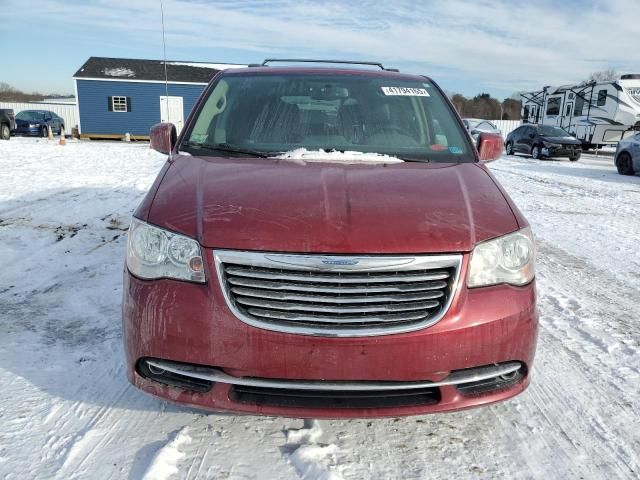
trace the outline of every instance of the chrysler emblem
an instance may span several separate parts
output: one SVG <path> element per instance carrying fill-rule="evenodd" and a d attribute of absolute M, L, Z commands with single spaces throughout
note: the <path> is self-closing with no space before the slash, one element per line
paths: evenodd
<path fill-rule="evenodd" d="M 326 265 L 351 266 L 359 263 L 359 261 L 354 259 L 322 259 L 321 262 Z"/>

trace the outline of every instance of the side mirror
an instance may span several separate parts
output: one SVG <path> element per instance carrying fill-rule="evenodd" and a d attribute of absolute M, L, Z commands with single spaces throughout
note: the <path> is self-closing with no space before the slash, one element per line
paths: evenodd
<path fill-rule="evenodd" d="M 152 149 L 164 154 L 168 154 L 177 143 L 177 131 L 175 126 L 171 123 L 158 123 L 151 127 L 150 132 L 150 145 Z"/>
<path fill-rule="evenodd" d="M 501 158 L 503 150 L 503 140 L 502 135 L 484 132 L 480 134 L 478 144 L 479 157 L 481 162 L 489 162 Z"/>

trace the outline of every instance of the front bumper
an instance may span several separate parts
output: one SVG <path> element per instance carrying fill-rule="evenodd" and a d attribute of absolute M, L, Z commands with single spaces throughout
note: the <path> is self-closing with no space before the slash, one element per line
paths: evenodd
<path fill-rule="evenodd" d="M 571 157 L 581 152 L 581 145 L 563 145 L 556 147 L 543 147 L 541 151 L 542 155 L 548 157 Z"/>
<path fill-rule="evenodd" d="M 208 284 L 200 285 L 170 280 L 142 281 L 125 272 L 123 308 L 123 326 L 128 375 L 131 382 L 146 392 L 178 403 L 211 410 L 256 414 L 319 418 L 396 416 L 455 410 L 501 401 L 518 394 L 526 388 L 535 350 L 538 324 L 535 306 L 535 283 L 523 287 L 497 286 L 470 290 L 465 288 L 465 275 L 461 276 L 456 294 L 446 315 L 434 326 L 408 333 L 368 337 L 334 338 L 281 333 L 253 327 L 237 319 L 226 305 L 213 265 L 208 263 Z M 296 385 L 377 385 L 390 382 L 438 384 L 435 400 L 416 404 L 342 407 L 327 400 L 301 405 L 247 401 L 252 396 L 240 398 L 232 379 L 224 380 L 228 378 L 247 379 L 262 379 L 277 386 Z M 140 373 L 140 362 L 148 358 L 181 363 L 221 373 L 206 392 L 168 386 Z M 516 381 L 482 393 L 462 391 L 457 384 L 444 381 L 464 369 L 520 361 L 520 376 Z M 466 256 L 461 270 L 466 272 Z"/>
<path fill-rule="evenodd" d="M 38 126 L 33 128 L 27 127 L 17 127 L 11 131 L 11 135 L 30 136 L 42 136 L 42 126 Z"/>

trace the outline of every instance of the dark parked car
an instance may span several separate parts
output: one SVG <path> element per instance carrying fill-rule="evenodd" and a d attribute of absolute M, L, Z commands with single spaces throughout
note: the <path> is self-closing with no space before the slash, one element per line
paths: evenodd
<path fill-rule="evenodd" d="M 577 161 L 581 155 L 581 142 L 576 138 L 561 128 L 545 125 L 522 125 L 508 134 L 505 144 L 505 150 L 508 155 L 513 155 L 517 153 L 530 154 L 534 159 L 538 159 L 546 157 L 567 157 L 572 161 Z"/>
<path fill-rule="evenodd" d="M 29 135 L 46 137 L 48 134 L 48 126 L 50 126 L 54 134 L 59 134 L 64 127 L 64 120 L 55 113 L 47 110 L 25 110 L 18 113 L 15 118 L 16 122 L 16 127 L 10 133 L 17 135 Z"/>
<path fill-rule="evenodd" d="M 615 164 L 619 173 L 622 175 L 632 175 L 640 173 L 640 132 L 630 137 L 621 140 L 618 144 L 615 155 Z"/>
<path fill-rule="evenodd" d="M 442 90 L 430 78 L 391 71 L 337 68 L 253 67 L 221 71 L 204 90 L 177 140 L 175 126 L 164 122 L 151 128 L 151 147 L 170 157 L 135 214 L 129 233 L 123 292 L 123 330 L 128 377 L 139 389 L 175 402 L 208 409 L 303 418 L 396 416 L 455 410 L 502 401 L 523 391 L 530 381 L 538 328 L 532 232 L 526 220 L 483 162 L 500 158 L 503 146 L 502 136 L 481 133 L 478 151 Z"/>
<path fill-rule="evenodd" d="M 10 140 L 10 133 L 15 127 L 15 117 L 13 109 L 0 109 L 0 139 L 6 140 Z"/>

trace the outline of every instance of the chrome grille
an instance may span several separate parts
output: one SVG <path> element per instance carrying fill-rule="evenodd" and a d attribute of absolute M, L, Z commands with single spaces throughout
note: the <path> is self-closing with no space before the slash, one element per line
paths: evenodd
<path fill-rule="evenodd" d="M 457 255 L 405 256 L 400 257 L 380 256 L 348 256 L 299 255 L 230 251 L 216 251 L 214 255 L 219 278 L 228 305 L 239 319 L 259 328 L 292 333 L 331 336 L 357 336 L 380 335 L 411 331 L 428 326 L 438 321 L 449 307 L 457 283 L 462 256 Z"/>

